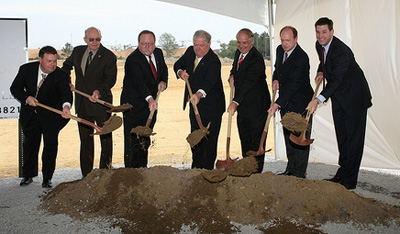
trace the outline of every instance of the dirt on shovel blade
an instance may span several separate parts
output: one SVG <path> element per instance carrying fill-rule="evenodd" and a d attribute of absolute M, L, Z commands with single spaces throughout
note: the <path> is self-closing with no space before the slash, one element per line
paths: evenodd
<path fill-rule="evenodd" d="M 189 134 L 187 138 L 186 139 L 192 148 L 199 144 L 201 140 L 209 134 L 209 131 L 206 129 L 198 129 Z"/>
<path fill-rule="evenodd" d="M 243 158 L 230 165 L 229 170 L 228 168 L 228 173 L 230 176 L 247 177 L 254 173 L 256 173 L 258 169 L 258 164 L 256 158 L 253 156 L 250 156 Z"/>
<path fill-rule="evenodd" d="M 119 128 L 122 124 L 122 118 L 114 114 L 108 120 L 104 122 L 104 124 L 102 128 L 101 135 L 107 134 L 110 133 L 115 130 Z"/>
<path fill-rule="evenodd" d="M 207 170 L 202 173 L 202 176 L 208 181 L 214 183 L 220 182 L 226 179 L 228 175 L 227 173 L 222 171 L 218 169 L 215 169 L 211 170 Z"/>
<path fill-rule="evenodd" d="M 306 129 L 307 131 L 308 126 L 307 122 L 303 116 L 298 113 L 292 112 L 288 112 L 290 113 L 285 114 L 281 120 L 280 122 L 282 123 L 283 127 L 292 132 L 295 132 L 300 133 L 305 131 Z"/>
<path fill-rule="evenodd" d="M 136 127 L 131 129 L 131 133 L 135 133 L 139 138 L 139 136 L 146 137 L 151 136 L 153 132 L 154 131 L 150 128 L 145 126 L 138 126 Z"/>
<path fill-rule="evenodd" d="M 118 106 L 116 106 L 106 112 L 112 113 L 110 112 L 124 112 L 132 108 L 132 105 L 128 103 L 125 103 L 125 104 Z"/>

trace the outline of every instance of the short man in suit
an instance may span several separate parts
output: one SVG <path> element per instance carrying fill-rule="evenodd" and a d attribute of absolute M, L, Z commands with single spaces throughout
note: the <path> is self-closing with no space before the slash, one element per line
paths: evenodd
<path fill-rule="evenodd" d="M 273 82 L 272 86 L 273 90 L 279 90 L 279 96 L 275 102 L 268 111 L 273 114 L 279 109 L 282 117 L 289 112 L 293 112 L 305 115 L 305 109 L 312 98 L 313 94 L 313 90 L 310 83 L 309 72 L 310 68 L 308 55 L 306 53 L 297 42 L 297 31 L 294 27 L 286 26 L 280 30 L 281 43 L 276 50 L 276 54 L 275 69 L 273 73 Z M 297 176 L 295 177 L 305 178 L 309 155 L 310 146 L 299 146 L 290 141 L 290 131 L 284 128 L 284 136 L 288 161 L 285 171 L 279 175 Z M 310 138 L 312 117 L 309 122 L 309 128 L 306 133 L 307 138 Z"/>
<path fill-rule="evenodd" d="M 271 103 L 270 96 L 266 80 L 265 65 L 263 57 L 257 49 L 253 46 L 254 42 L 254 34 L 248 29 L 244 28 L 239 31 L 236 36 L 237 42 L 237 49 L 235 53 L 234 60 L 230 73 L 229 82 L 234 82 L 235 90 L 233 101 L 228 108 L 228 112 L 234 114 L 237 109 L 238 114 L 237 118 L 237 122 L 241 144 L 242 156 L 247 157 L 247 152 L 251 150 L 257 151 L 259 147 L 261 138 L 267 118 L 267 110 Z M 256 157 L 258 164 L 258 172 L 261 173 L 263 169 L 265 153 Z"/>
<path fill-rule="evenodd" d="M 138 39 L 139 44 L 138 49 L 131 53 L 126 60 L 125 67 L 125 75 L 123 83 L 123 89 L 121 95 L 121 104 L 128 103 L 132 104 L 132 108 L 124 113 L 124 157 L 125 167 L 136 168 L 143 167 L 147 167 L 148 157 L 148 151 L 150 144 L 150 137 L 139 137 L 135 134 L 131 133 L 131 129 L 140 126 L 145 126 L 151 110 L 157 108 L 156 98 L 158 91 L 162 92 L 166 89 L 168 80 L 168 69 L 164 59 L 162 49 L 156 48 L 155 43 L 156 39 L 154 33 L 148 30 L 144 30 L 139 34 Z M 153 130 L 156 120 L 157 112 L 156 110 L 149 127 Z"/>
<path fill-rule="evenodd" d="M 338 38 L 334 36 L 333 21 L 328 18 L 324 17 L 317 20 L 315 24 L 316 37 L 317 39 L 316 48 L 320 61 L 317 72 L 316 82 L 323 82 L 324 78 L 327 80 L 327 85 L 317 97 L 309 103 L 307 108 L 313 112 L 316 110 L 318 104 L 323 102 L 331 98 L 333 118 L 334 122 L 339 152 L 339 168 L 333 178 L 327 180 L 341 184 L 348 189 L 355 189 L 357 184 L 358 174 L 362 158 L 365 138 L 366 123 L 367 115 L 367 109 L 372 106 L 370 89 L 366 79 L 362 70 L 355 60 L 354 55 L 350 48 Z"/>
<path fill-rule="evenodd" d="M 33 62 L 22 65 L 19 70 L 10 88 L 10 90 L 14 97 L 21 102 L 20 120 L 24 136 L 23 147 L 23 165 L 22 170 L 23 178 L 19 185 L 23 186 L 29 184 L 33 181 L 32 178 L 38 175 L 38 155 L 42 134 L 44 145 L 42 155 L 42 170 L 43 178 L 42 187 L 47 188 L 52 188 L 51 180 L 55 170 L 58 145 L 58 136 L 61 129 L 68 123 L 69 119 L 64 115 L 63 116 L 40 107 L 37 107 L 36 102 L 41 103 L 56 109 L 61 110 L 66 114 L 70 114 L 70 109 L 72 101 L 72 94 L 69 87 L 69 76 L 57 66 L 57 52 L 52 46 L 45 46 L 39 50 L 39 62 Z"/>
<path fill-rule="evenodd" d="M 192 148 L 192 168 L 213 169 L 217 155 L 217 145 L 221 124 L 222 118 L 225 108 L 225 97 L 221 77 L 221 63 L 217 55 L 210 49 L 211 41 L 211 35 L 207 32 L 203 30 L 199 30 L 194 33 L 193 40 L 193 45 L 188 48 L 185 53 L 173 66 L 178 78 L 189 81 L 194 95 L 190 99 L 187 87 L 185 87 L 184 102 L 184 110 L 188 101 L 197 104 L 203 126 L 207 126 L 210 123 L 209 135 L 203 139 L 198 145 Z M 189 114 L 192 133 L 199 128 L 192 105 L 191 104 Z"/>
<path fill-rule="evenodd" d="M 111 89 L 114 85 L 116 81 L 117 70 L 116 63 L 116 57 L 111 51 L 107 49 L 100 43 L 102 38 L 100 30 L 91 26 L 85 32 L 84 42 L 88 45 L 84 45 L 75 47 L 70 57 L 65 60 L 62 69 L 70 74 L 72 69 L 75 68 L 75 88 L 85 93 L 91 94 L 93 98 L 99 98 L 111 104 L 113 99 Z M 75 98 L 75 107 L 78 117 L 85 119 L 102 127 L 104 123 L 111 115 L 105 111 L 109 109 L 94 101 L 80 95 L 76 93 Z M 80 151 L 80 161 L 82 176 L 84 177 L 93 170 L 94 156 L 94 141 L 93 137 L 94 129 L 84 124 L 78 123 L 78 128 L 81 142 Z M 101 148 L 100 163 L 100 169 L 110 168 L 112 161 L 112 133 L 100 135 Z"/>

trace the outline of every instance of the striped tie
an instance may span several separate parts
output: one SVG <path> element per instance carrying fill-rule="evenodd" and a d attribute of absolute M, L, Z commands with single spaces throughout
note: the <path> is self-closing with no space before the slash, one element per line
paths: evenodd
<path fill-rule="evenodd" d="M 43 73 L 41 74 L 42 78 L 41 81 L 40 81 L 38 86 L 37 87 L 35 98 L 37 98 L 38 93 L 40 88 L 41 88 L 42 85 L 45 80 L 45 79 L 47 76 L 47 75 Z"/>

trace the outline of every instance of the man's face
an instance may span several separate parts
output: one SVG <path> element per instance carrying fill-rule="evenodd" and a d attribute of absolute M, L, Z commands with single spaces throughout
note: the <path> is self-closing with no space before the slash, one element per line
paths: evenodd
<path fill-rule="evenodd" d="M 297 43 L 297 38 L 298 37 L 294 38 L 293 31 L 290 29 L 284 29 L 281 34 L 281 44 L 284 51 L 289 51 L 293 49 Z"/>
<path fill-rule="evenodd" d="M 208 44 L 206 43 L 205 38 L 199 37 L 201 38 L 195 38 L 193 39 L 194 51 L 197 57 L 201 58 L 205 56 L 208 52 L 210 50 L 210 46 L 211 42 Z"/>
<path fill-rule="evenodd" d="M 85 35 L 84 40 L 88 46 L 90 51 L 93 51 L 98 49 L 100 45 L 101 40 L 101 36 L 97 30 L 95 29 L 90 29 L 86 32 L 86 37 Z"/>
<path fill-rule="evenodd" d="M 42 71 L 43 72 L 48 74 L 52 72 L 56 69 L 57 65 L 57 58 L 56 54 L 49 54 L 45 53 L 41 59 L 39 56 L 40 67 Z"/>
<path fill-rule="evenodd" d="M 237 35 L 237 47 L 239 51 L 243 54 L 247 54 L 253 46 L 254 40 L 249 41 L 249 38 L 247 34 L 243 32 L 242 32 Z"/>
<path fill-rule="evenodd" d="M 150 56 L 153 52 L 155 48 L 155 42 L 154 38 L 152 34 L 142 34 L 139 39 L 139 51 L 145 55 L 148 56 Z"/>
<path fill-rule="evenodd" d="M 334 32 L 334 30 L 329 30 L 329 29 L 328 25 L 319 25 L 315 27 L 316 34 L 316 38 L 320 45 L 325 46 L 330 42 L 333 36 Z"/>

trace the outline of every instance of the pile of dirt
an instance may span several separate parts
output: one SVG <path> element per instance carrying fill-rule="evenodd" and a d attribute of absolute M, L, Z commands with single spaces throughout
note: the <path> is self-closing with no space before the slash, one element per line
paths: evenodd
<path fill-rule="evenodd" d="M 218 183 L 210 183 L 202 175 L 206 170 L 193 169 L 181 170 L 171 167 L 162 166 L 158 167 L 134 169 L 130 168 L 93 170 L 89 175 L 82 180 L 60 184 L 43 197 L 41 208 L 51 213 L 56 214 L 62 213 L 78 219 L 85 219 L 95 217 L 103 217 L 109 219 L 115 226 L 119 226 L 124 233 L 171 233 L 183 230 L 193 230 L 199 233 L 233 233 L 238 231 L 235 223 L 246 225 L 249 224 L 257 226 L 258 230 L 276 233 L 302 233 L 306 232 L 321 233 L 316 228 L 327 221 L 341 223 L 351 222 L 363 226 L 380 224 L 385 225 L 394 220 L 400 221 L 400 208 L 361 197 L 353 192 L 346 190 L 343 186 L 325 181 L 316 181 L 287 176 L 279 176 L 269 172 L 254 174 L 248 177 L 238 177 L 230 175 L 224 180 Z"/>

